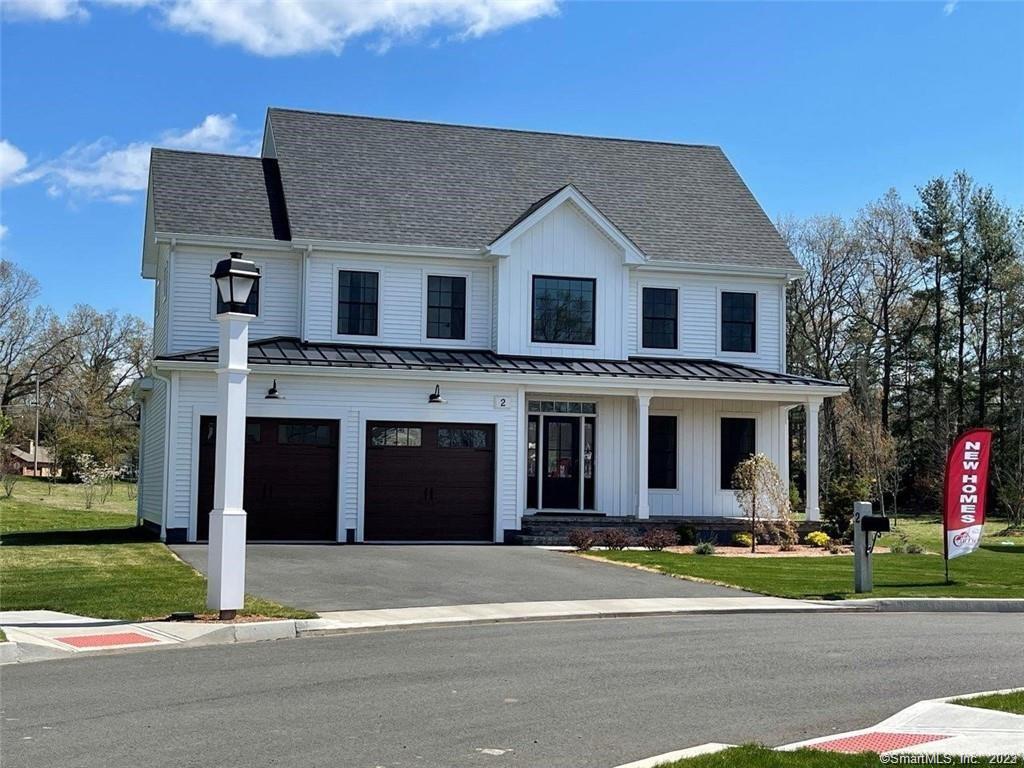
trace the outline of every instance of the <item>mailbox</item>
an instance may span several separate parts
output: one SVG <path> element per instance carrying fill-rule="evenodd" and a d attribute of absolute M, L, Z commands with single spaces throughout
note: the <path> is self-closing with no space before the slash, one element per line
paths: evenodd
<path fill-rule="evenodd" d="M 873 532 L 878 533 L 887 532 L 891 531 L 889 518 L 882 516 L 872 516 L 868 515 L 861 518 L 861 529 L 865 532 Z"/>

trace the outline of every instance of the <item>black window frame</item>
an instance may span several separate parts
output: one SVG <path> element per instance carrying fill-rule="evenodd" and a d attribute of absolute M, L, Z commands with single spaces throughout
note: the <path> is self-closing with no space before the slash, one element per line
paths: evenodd
<path fill-rule="evenodd" d="M 756 353 L 757 347 L 757 291 L 730 291 L 722 290 L 719 297 L 720 311 L 720 352 L 728 352 L 750 354 Z M 735 320 L 727 319 L 726 297 L 736 297 L 735 296 L 752 297 L 751 320 Z M 750 334 L 750 349 L 731 346 L 732 337 L 726 333 L 727 326 L 749 326 Z"/>
<path fill-rule="evenodd" d="M 674 350 L 678 349 L 679 305 L 679 288 L 655 286 L 642 286 L 641 293 L 641 344 L 643 349 L 667 349 Z M 648 291 L 663 293 L 670 293 L 674 295 L 673 309 L 671 317 L 648 314 Z M 648 330 L 648 320 L 655 322 L 671 321 L 671 344 L 649 343 Z"/>
<path fill-rule="evenodd" d="M 732 477 L 737 465 L 756 452 L 757 432 L 757 421 L 756 417 L 736 416 L 721 416 L 719 422 L 719 454 L 720 486 L 721 490 L 733 490 Z M 726 422 L 749 422 L 750 426 L 749 430 L 750 448 L 749 453 L 744 453 L 744 446 L 734 447 L 727 438 Z M 726 454 L 728 448 L 730 454 L 728 462 Z"/>
<path fill-rule="evenodd" d="M 678 490 L 678 452 L 679 448 L 678 429 L 678 417 L 670 414 L 651 414 L 648 418 L 648 488 L 656 490 Z M 670 444 L 661 446 L 656 445 L 657 439 L 670 437 Z"/>
<path fill-rule="evenodd" d="M 337 336 L 379 336 L 380 318 L 380 291 L 381 273 L 375 270 L 361 269 L 337 269 L 337 288 L 336 321 L 335 328 Z M 372 275 L 375 281 L 373 302 L 367 301 L 360 296 L 359 300 L 355 300 L 343 298 L 341 281 L 344 274 L 355 275 Z M 363 308 L 363 307 L 373 306 L 373 329 L 371 333 L 363 329 L 364 318 L 360 310 L 359 315 L 359 330 L 343 330 L 342 321 L 342 304 Z M 361 295 L 366 289 L 362 284 L 359 288 Z M 346 319 L 351 320 L 351 309 Z M 352 291 L 351 284 L 347 290 Z"/>
<path fill-rule="evenodd" d="M 530 314 L 531 336 L 531 342 L 558 345 L 596 346 L 596 321 L 597 309 L 596 278 L 549 275 L 533 275 L 531 282 L 531 310 Z M 538 336 L 537 309 L 537 288 L 538 280 L 561 280 L 585 283 L 589 283 L 591 288 L 591 305 L 589 333 L 589 340 L 584 341 L 540 338 Z"/>
<path fill-rule="evenodd" d="M 465 275 L 433 274 L 428 274 L 426 289 L 426 321 L 425 333 L 427 338 L 449 340 L 465 340 L 467 332 L 467 320 L 468 280 Z M 442 326 L 441 320 L 431 320 L 432 310 L 442 313 L 447 311 L 452 313 L 450 325 L 454 328 L 456 313 L 461 311 L 461 335 L 443 335 L 431 332 L 432 323 L 436 324 L 438 332 Z M 452 281 L 452 288 L 449 292 L 452 299 L 452 304 L 448 306 L 431 303 L 431 297 L 434 292 L 431 287 L 431 282 L 436 280 L 441 281 L 447 280 Z M 456 293 L 454 286 L 456 281 L 461 281 L 461 307 L 456 305 L 455 301 Z M 439 288 L 435 291 L 441 296 L 445 292 Z"/>

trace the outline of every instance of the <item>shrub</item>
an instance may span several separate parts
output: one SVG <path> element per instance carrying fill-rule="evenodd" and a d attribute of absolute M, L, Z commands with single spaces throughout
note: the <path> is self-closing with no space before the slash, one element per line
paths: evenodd
<path fill-rule="evenodd" d="M 633 543 L 632 537 L 626 532 L 617 528 L 611 528 L 601 532 L 599 539 L 599 543 L 611 550 L 621 550 L 629 546 Z"/>
<path fill-rule="evenodd" d="M 806 537 L 807 543 L 815 547 L 822 548 L 826 548 L 832 540 L 828 534 L 821 530 L 809 532 Z"/>
<path fill-rule="evenodd" d="M 870 480 L 866 478 L 853 476 L 836 479 L 830 487 L 828 497 L 823 502 L 822 516 L 823 528 L 832 538 L 847 541 L 852 540 L 852 516 L 853 502 L 866 500 L 870 498 L 872 489 Z"/>
<path fill-rule="evenodd" d="M 830 540 L 827 545 L 827 548 L 830 554 L 840 554 L 843 552 L 843 548 L 841 542 L 834 540 Z"/>
<path fill-rule="evenodd" d="M 8 464 L 0 465 L 0 487 L 2 487 L 5 498 L 12 498 L 14 489 L 21 476 L 20 470 L 14 463 Z"/>
<path fill-rule="evenodd" d="M 713 555 L 715 552 L 715 544 L 709 540 L 705 540 L 698 543 L 694 548 L 693 553 L 699 555 Z"/>
<path fill-rule="evenodd" d="M 901 532 L 897 536 L 897 541 L 890 546 L 890 553 L 897 554 L 924 554 L 924 549 L 920 544 L 909 542 L 906 534 Z"/>
<path fill-rule="evenodd" d="M 751 534 L 746 532 L 737 532 L 732 535 L 731 541 L 733 546 L 746 547 L 750 547 L 752 542 Z"/>
<path fill-rule="evenodd" d="M 789 489 L 783 480 L 776 465 L 766 454 L 756 453 L 738 464 L 733 474 L 732 485 L 737 501 L 749 523 L 751 552 L 755 553 L 758 534 L 764 532 L 769 536 L 769 540 L 783 542 L 791 537 L 787 529 L 792 529 Z M 792 536 L 795 542 L 795 529 Z"/>
<path fill-rule="evenodd" d="M 911 542 L 907 544 L 906 549 L 906 553 L 915 555 L 924 553 L 924 548 L 919 544 Z"/>
<path fill-rule="evenodd" d="M 638 540 L 639 545 L 651 551 L 660 551 L 667 547 L 676 545 L 679 539 L 678 535 L 673 531 L 662 529 L 646 530 Z"/>
<path fill-rule="evenodd" d="M 685 545 L 690 545 L 696 543 L 696 532 L 693 526 L 686 524 L 681 524 L 676 529 L 679 543 Z"/>
<path fill-rule="evenodd" d="M 591 549 L 596 542 L 597 537 L 594 531 L 587 529 L 573 529 L 568 532 L 567 537 L 568 543 L 578 551 L 586 551 Z"/>

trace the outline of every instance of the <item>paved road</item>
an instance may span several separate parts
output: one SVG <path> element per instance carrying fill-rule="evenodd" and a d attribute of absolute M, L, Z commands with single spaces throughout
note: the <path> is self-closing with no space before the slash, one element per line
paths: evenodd
<path fill-rule="evenodd" d="M 617 598 L 745 596 L 744 592 L 586 560 L 569 555 L 527 547 L 484 545 L 354 545 L 254 545 L 247 547 L 247 591 L 293 606 L 316 611 L 328 611 L 483 603 Z M 207 551 L 206 545 L 176 545 L 171 548 L 198 569 L 205 572 Z"/>
<path fill-rule="evenodd" d="M 398 631 L 242 645 L 146 652 L 21 665 L 3 668 L 3 763 L 6 768 L 65 766 L 107 768 L 304 766 L 458 768 L 463 766 L 602 767 L 702 742 L 756 740 L 776 744 L 871 724 L 921 698 L 1024 684 L 1020 655 L 1023 629 L 1019 615 L 831 614 L 827 615 L 743 615 L 577 621 Z M 480 749 L 512 750 L 500 755 L 481 754 Z"/>

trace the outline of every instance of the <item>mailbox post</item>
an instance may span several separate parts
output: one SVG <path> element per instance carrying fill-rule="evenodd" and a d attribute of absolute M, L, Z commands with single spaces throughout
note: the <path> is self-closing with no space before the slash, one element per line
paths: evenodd
<path fill-rule="evenodd" d="M 882 516 L 873 516 L 871 502 L 854 502 L 853 518 L 854 540 L 854 585 L 856 593 L 872 592 L 873 588 L 873 579 L 871 555 L 877 535 L 890 530 L 889 518 Z"/>

